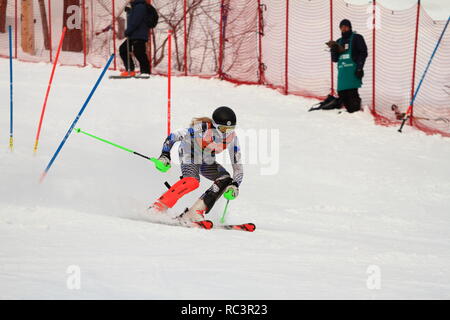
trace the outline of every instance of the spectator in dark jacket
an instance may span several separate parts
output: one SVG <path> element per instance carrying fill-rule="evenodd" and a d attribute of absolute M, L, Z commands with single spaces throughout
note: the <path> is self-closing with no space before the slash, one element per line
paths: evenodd
<path fill-rule="evenodd" d="M 361 101 L 358 90 L 362 85 L 362 79 L 364 76 L 364 65 L 368 55 L 367 46 L 363 37 L 357 33 L 353 32 L 351 23 L 348 19 L 341 20 L 340 27 L 342 37 L 335 42 L 334 45 L 330 45 L 332 61 L 338 63 L 338 93 L 340 101 L 346 108 L 349 113 L 361 110 Z"/>
<path fill-rule="evenodd" d="M 135 76 L 135 66 L 133 60 L 129 55 L 131 51 L 139 62 L 141 74 L 150 74 L 150 67 L 148 58 L 146 52 L 146 44 L 148 40 L 149 29 L 146 22 L 147 10 L 146 0 L 130 0 L 131 8 L 128 7 L 125 9 L 127 13 L 127 27 L 125 31 L 125 36 L 128 38 L 122 44 L 119 49 L 121 57 L 125 66 L 126 71 L 121 74 L 123 76 Z"/>

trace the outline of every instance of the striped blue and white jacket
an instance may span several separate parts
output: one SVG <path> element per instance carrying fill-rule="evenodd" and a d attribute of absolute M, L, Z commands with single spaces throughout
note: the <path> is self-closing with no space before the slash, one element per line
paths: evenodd
<path fill-rule="evenodd" d="M 241 152 L 237 135 L 235 131 L 227 133 L 223 133 L 218 130 L 209 122 L 199 122 L 190 127 L 177 130 L 171 133 L 166 139 L 163 146 L 163 153 L 169 153 L 176 142 L 180 141 L 179 154 L 181 164 L 211 164 L 215 162 L 216 155 L 228 149 L 233 170 L 233 180 L 240 185 L 243 178 L 243 167 L 241 161 Z"/>

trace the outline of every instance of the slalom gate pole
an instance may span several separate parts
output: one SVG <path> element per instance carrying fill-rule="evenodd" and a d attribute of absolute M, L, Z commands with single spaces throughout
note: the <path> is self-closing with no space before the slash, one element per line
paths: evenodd
<path fill-rule="evenodd" d="M 13 67 L 12 58 L 13 60 L 12 53 L 12 28 L 9 24 L 8 28 L 9 40 L 9 55 L 10 75 L 10 133 L 9 146 L 11 151 L 13 151 Z"/>
<path fill-rule="evenodd" d="M 414 102 L 422 85 L 428 71 L 430 67 L 434 57 L 439 47 L 450 21 L 450 16 L 449 16 L 446 23 L 444 28 L 437 43 L 433 52 L 430 58 L 427 66 L 423 74 L 419 84 L 410 103 L 410 104 L 398 132 L 402 132 L 402 130 L 406 122 L 411 116 L 413 108 Z"/>
<path fill-rule="evenodd" d="M 116 18 L 115 11 L 115 0 L 112 0 L 112 22 L 111 27 L 112 25 L 113 39 L 113 47 L 114 65 L 114 70 L 117 70 L 116 51 L 116 37 L 117 39 L 116 30 Z"/>
<path fill-rule="evenodd" d="M 82 129 L 78 128 L 73 130 L 75 131 L 75 132 L 84 134 L 85 135 L 115 147 L 128 152 L 146 159 L 151 161 L 155 163 L 156 167 L 159 171 L 165 172 L 170 169 L 170 165 L 166 166 L 159 160 L 155 158 L 152 158 L 137 152 L 125 147 L 94 135 L 81 130 Z"/>
<path fill-rule="evenodd" d="M 51 88 L 54 75 L 59 57 L 63 42 L 67 28 L 65 27 L 64 26 L 62 33 L 56 56 L 53 65 L 50 78 L 45 96 L 40 118 L 36 135 L 34 148 L 34 152 L 36 153 L 38 148 L 39 139 L 43 121 L 44 116 L 48 99 Z"/>
<path fill-rule="evenodd" d="M 167 120 L 167 135 L 170 135 L 171 131 L 171 67 L 172 59 L 171 61 L 172 45 L 172 30 L 169 30 L 168 33 L 168 99 Z"/>
<path fill-rule="evenodd" d="M 99 85 L 110 65 L 114 58 L 114 54 L 112 54 L 109 59 L 102 72 L 90 93 L 87 99 L 79 112 L 70 127 L 57 149 L 46 168 L 42 174 L 40 180 L 42 182 L 53 164 L 62 148 L 72 132 L 85 109 L 90 101 L 92 97 Z"/>
<path fill-rule="evenodd" d="M 14 3 L 14 25 L 14 58 L 17 59 L 18 57 L 18 19 L 19 21 L 18 14 L 18 5 L 17 0 L 15 0 Z"/>
<path fill-rule="evenodd" d="M 86 5 L 85 1 L 87 0 L 82 0 L 80 4 L 82 7 L 82 24 L 83 44 L 83 66 L 86 67 L 87 65 L 87 43 L 86 24 Z"/>
<path fill-rule="evenodd" d="M 183 12 L 184 10 L 183 19 L 183 24 L 184 48 L 183 58 L 184 68 L 184 76 L 187 76 L 188 74 L 188 69 L 187 64 L 188 66 L 188 59 L 187 52 L 188 48 L 187 27 L 187 0 L 184 0 L 183 3 Z"/>
<path fill-rule="evenodd" d="M 51 64 L 53 59 L 52 36 L 52 11 L 51 0 L 48 0 L 48 4 L 47 2 L 48 7 L 49 25 L 49 50 L 50 62 Z"/>

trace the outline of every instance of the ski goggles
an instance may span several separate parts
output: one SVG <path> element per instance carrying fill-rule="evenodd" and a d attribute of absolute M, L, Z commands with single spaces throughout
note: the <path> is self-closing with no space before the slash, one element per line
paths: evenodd
<path fill-rule="evenodd" d="M 235 127 L 235 125 L 224 125 L 218 124 L 214 121 L 212 121 L 212 124 L 214 128 L 215 128 L 222 133 L 230 133 L 234 131 Z"/>
<path fill-rule="evenodd" d="M 230 133 L 234 131 L 235 130 L 235 126 L 218 125 L 217 128 L 220 132 L 225 133 Z"/>

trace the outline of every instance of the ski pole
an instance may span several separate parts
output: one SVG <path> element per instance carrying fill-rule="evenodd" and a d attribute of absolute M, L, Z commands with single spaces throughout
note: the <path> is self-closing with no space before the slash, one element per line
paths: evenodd
<path fill-rule="evenodd" d="M 146 159 L 152 161 L 155 165 L 156 169 L 162 172 L 166 172 L 171 168 L 170 164 L 166 165 L 161 161 L 155 158 L 149 157 L 147 156 L 130 149 L 102 138 L 98 137 L 94 135 L 81 130 L 82 129 L 78 128 L 73 130 L 75 131 L 75 132 L 84 134 L 85 135 L 115 147 L 128 152 Z"/>
<path fill-rule="evenodd" d="M 230 200 L 234 200 L 235 198 L 233 190 L 228 190 L 228 191 L 224 193 L 224 196 L 227 200 L 225 208 L 221 218 L 220 221 L 222 224 L 225 223 L 225 215 L 226 217 L 228 207 Z"/>
<path fill-rule="evenodd" d="M 406 114 L 405 112 L 405 116 L 402 121 L 400 128 L 399 127 L 398 132 L 402 133 L 402 130 L 406 122 L 410 117 L 411 115 L 412 107 L 411 104 L 408 108 Z"/>
<path fill-rule="evenodd" d="M 411 117 L 413 109 L 413 105 L 419 91 L 421 87 L 435 55 L 440 45 L 442 39 L 446 31 L 450 21 L 450 15 L 447 20 L 446 24 L 442 32 L 434 50 L 430 58 L 427 66 L 423 74 L 419 84 L 415 91 L 414 95 L 411 101 L 407 111 L 398 132 L 402 132 L 402 130 L 407 120 Z"/>
<path fill-rule="evenodd" d="M 228 207 L 230 200 L 227 200 L 224 210 L 224 211 L 221 218 L 220 219 L 220 223 L 224 224 L 225 222 L 225 215 L 226 217 Z"/>

